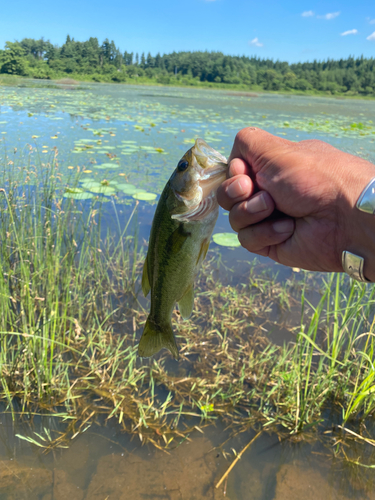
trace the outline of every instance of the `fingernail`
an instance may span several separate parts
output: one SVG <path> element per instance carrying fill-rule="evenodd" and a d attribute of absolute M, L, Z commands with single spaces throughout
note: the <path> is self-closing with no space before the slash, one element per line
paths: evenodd
<path fill-rule="evenodd" d="M 254 214 L 265 210 L 268 208 L 265 197 L 263 193 L 261 193 L 256 195 L 250 199 L 246 202 L 246 209 L 249 213 Z"/>
<path fill-rule="evenodd" d="M 240 179 L 238 179 L 230 184 L 230 186 L 228 187 L 226 192 L 229 197 L 233 199 L 237 198 L 244 194 L 245 190 L 242 184 Z"/>
<path fill-rule="evenodd" d="M 279 221 L 278 221 L 274 223 L 273 224 L 272 226 L 275 232 L 280 233 L 289 233 L 293 232 L 294 226 L 294 221 L 291 219 L 287 219 Z"/>

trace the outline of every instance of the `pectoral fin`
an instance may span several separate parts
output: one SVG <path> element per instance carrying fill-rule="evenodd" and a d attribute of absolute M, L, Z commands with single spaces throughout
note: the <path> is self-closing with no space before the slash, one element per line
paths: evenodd
<path fill-rule="evenodd" d="M 183 319 L 188 319 L 190 316 L 192 312 L 194 305 L 194 289 L 192 284 L 187 291 L 178 303 L 179 309 L 180 312 Z"/>
<path fill-rule="evenodd" d="M 200 265 L 203 261 L 205 258 L 209 247 L 210 241 L 210 239 L 204 239 L 201 244 L 200 253 L 199 251 L 198 257 L 196 263 L 196 265 Z"/>
<path fill-rule="evenodd" d="M 146 257 L 144 264 L 142 278 L 142 290 L 145 297 L 147 297 L 148 294 L 150 290 L 150 286 L 148 274 L 148 263 L 147 254 Z"/>
<path fill-rule="evenodd" d="M 149 317 L 146 322 L 143 333 L 138 346 L 138 354 L 142 357 L 149 357 L 159 352 L 163 348 L 167 348 L 172 354 L 175 359 L 179 359 L 179 353 L 171 325 L 167 323 L 162 325 L 157 324 Z"/>
<path fill-rule="evenodd" d="M 178 253 L 182 248 L 184 244 L 187 240 L 190 235 L 191 237 L 191 233 L 185 230 L 184 225 L 185 224 L 179 224 L 178 228 L 171 234 L 170 239 L 170 243 L 172 247 L 172 249 L 174 253 Z"/>

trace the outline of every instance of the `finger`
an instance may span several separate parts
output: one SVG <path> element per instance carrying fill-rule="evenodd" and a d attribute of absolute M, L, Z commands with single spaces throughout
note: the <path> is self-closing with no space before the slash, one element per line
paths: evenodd
<path fill-rule="evenodd" d="M 245 175 L 238 175 L 223 182 L 219 187 L 217 191 L 217 198 L 218 202 L 224 209 L 229 210 L 237 203 L 241 202 L 248 198 L 253 194 L 254 188 L 253 183 L 249 177 Z"/>
<path fill-rule="evenodd" d="M 273 245 L 278 245 L 290 238 L 294 231 L 295 225 L 294 219 L 288 218 L 280 219 L 276 221 L 266 221 L 241 229 L 238 234 L 239 241 L 244 248 L 251 252 L 257 253 Z"/>
<path fill-rule="evenodd" d="M 293 144 L 292 142 L 273 135 L 261 129 L 251 127 L 247 127 L 237 133 L 231 153 L 228 160 L 230 162 L 235 158 L 241 158 L 250 165 L 252 172 L 257 173 L 263 165 L 276 150 L 282 151 L 284 148 L 288 148 Z"/>
<path fill-rule="evenodd" d="M 257 193 L 248 199 L 235 205 L 231 210 L 229 214 L 229 221 L 233 230 L 237 232 L 244 228 L 259 222 L 270 216 L 274 209 L 275 205 L 271 196 L 266 191 L 262 191 Z"/>
<path fill-rule="evenodd" d="M 228 176 L 229 178 L 233 177 L 237 175 L 246 175 L 251 176 L 252 173 L 250 168 L 248 164 L 242 159 L 238 158 L 233 158 L 229 164 L 228 172 Z"/>

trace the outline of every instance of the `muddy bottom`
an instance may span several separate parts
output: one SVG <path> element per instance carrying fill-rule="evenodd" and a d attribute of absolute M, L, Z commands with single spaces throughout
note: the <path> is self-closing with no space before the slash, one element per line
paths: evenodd
<path fill-rule="evenodd" d="M 90 444 L 90 439 L 80 439 L 68 450 L 57 453 L 61 456 L 57 458 L 52 463 L 42 466 L 38 457 L 15 460 L 11 459 L 0 461 L 0 500 L 38 499 L 45 500 L 77 500 L 88 499 L 92 500 L 159 499 L 220 499 L 225 498 L 222 490 L 217 490 L 213 486 L 219 470 L 225 470 L 226 463 L 221 454 L 214 450 L 211 442 L 206 437 L 198 437 L 191 442 L 186 441 L 167 453 L 159 450 L 150 450 L 145 447 L 119 453 L 112 453 L 102 456 L 93 464 L 92 457 L 93 448 Z"/>
<path fill-rule="evenodd" d="M 146 499 L 169 500 L 225 500 L 289 500 L 312 499 L 337 500 L 362 499 L 375 500 L 375 495 L 371 475 L 361 479 L 356 471 L 332 460 L 332 455 L 322 445 L 305 443 L 280 443 L 276 435 L 264 435 L 245 453 L 219 488 L 215 487 L 232 462 L 235 456 L 255 434 L 245 433 L 230 440 L 223 449 L 219 446 L 229 435 L 220 426 L 206 428 L 204 434 L 196 433 L 190 436 L 191 441 L 187 440 L 177 443 L 167 453 L 147 445 L 142 446 L 137 439 L 132 440 L 112 428 L 99 428 L 97 433 L 91 430 L 74 440 L 68 449 L 46 452 L 36 446 L 14 438 L 14 446 L 1 449 L 0 464 L 0 500 L 142 500 Z"/>

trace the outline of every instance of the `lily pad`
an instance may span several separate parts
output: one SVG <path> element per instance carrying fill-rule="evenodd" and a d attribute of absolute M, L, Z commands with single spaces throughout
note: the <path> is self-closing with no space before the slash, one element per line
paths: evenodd
<path fill-rule="evenodd" d="M 102 187 L 102 185 L 100 182 L 93 180 L 83 180 L 82 183 L 83 187 L 87 189 L 91 189 L 93 187 Z"/>
<path fill-rule="evenodd" d="M 70 187 L 72 188 L 67 187 L 65 192 L 71 194 L 76 194 L 84 192 L 84 189 L 77 187 Z"/>
<path fill-rule="evenodd" d="M 125 182 L 117 182 L 116 180 L 116 187 L 121 190 L 124 189 L 128 189 L 132 188 L 136 190 L 140 190 L 137 188 L 132 184 Z"/>
<path fill-rule="evenodd" d="M 152 201 L 156 199 L 157 197 L 157 195 L 153 193 L 138 191 L 133 196 L 133 198 L 138 200 L 145 201 Z"/>
<path fill-rule="evenodd" d="M 223 246 L 232 247 L 236 247 L 240 246 L 240 242 L 238 240 L 237 234 L 233 233 L 216 233 L 213 235 L 213 239 L 216 244 Z"/>
<path fill-rule="evenodd" d="M 94 186 L 89 188 L 91 192 L 101 194 L 107 195 L 108 196 L 114 194 L 116 191 L 117 190 L 109 186 L 102 185 L 98 187 Z"/>
<path fill-rule="evenodd" d="M 131 196 L 137 193 L 146 192 L 145 190 L 140 189 L 135 186 L 131 184 L 119 184 L 115 187 L 117 187 L 117 189 L 121 191 L 125 194 Z"/>
<path fill-rule="evenodd" d="M 78 200 L 83 200 L 92 198 L 94 195 L 91 193 L 85 192 L 73 193 L 69 192 L 65 192 L 64 195 L 65 198 L 77 199 Z"/>

